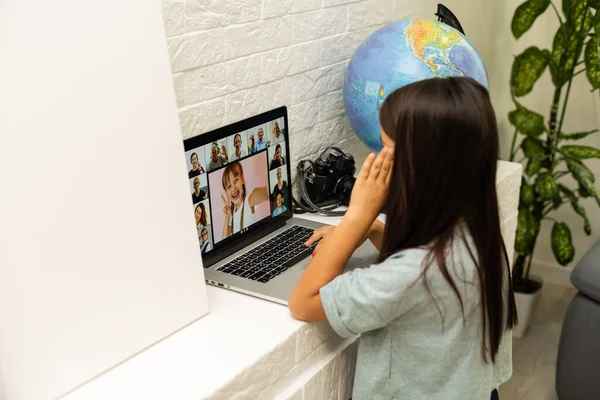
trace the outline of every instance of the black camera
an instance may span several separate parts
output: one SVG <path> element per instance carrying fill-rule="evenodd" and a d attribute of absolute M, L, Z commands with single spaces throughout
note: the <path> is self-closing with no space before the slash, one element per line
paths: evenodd
<path fill-rule="evenodd" d="M 352 155 L 348 154 L 337 148 L 331 147 L 324 152 L 314 163 L 313 168 L 313 173 L 306 176 L 306 187 L 307 193 L 313 203 L 317 204 L 330 203 L 341 203 L 344 205 L 349 205 L 352 189 L 355 182 L 354 174 L 356 170 L 355 165 L 355 161 Z"/>

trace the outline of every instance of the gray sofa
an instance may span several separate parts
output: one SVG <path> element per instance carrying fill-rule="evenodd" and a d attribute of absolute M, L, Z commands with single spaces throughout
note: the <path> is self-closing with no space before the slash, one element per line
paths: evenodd
<path fill-rule="evenodd" d="M 571 274 L 571 280 L 578 292 L 570 304 L 563 322 L 557 359 L 556 380 L 556 390 L 560 400 L 600 400 L 600 241 L 599 239 L 575 267 Z"/>

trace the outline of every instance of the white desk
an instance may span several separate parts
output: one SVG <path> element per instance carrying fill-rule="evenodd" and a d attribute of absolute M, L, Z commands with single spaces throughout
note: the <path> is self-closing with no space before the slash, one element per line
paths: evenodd
<path fill-rule="evenodd" d="M 294 320 L 286 307 L 224 289 L 209 287 L 210 314 L 113 369 L 67 396 L 67 400 L 98 399 L 175 399 L 179 400 L 194 399 L 280 399 L 307 400 L 334 399 L 345 400 L 350 399 L 356 352 L 355 339 L 344 340 L 336 336 L 326 324 L 307 324 Z M 512 257 L 512 246 L 516 224 L 521 169 L 519 165 L 500 162 L 497 179 L 503 233 Z M 336 224 L 341 219 L 310 216 L 305 218 Z"/>

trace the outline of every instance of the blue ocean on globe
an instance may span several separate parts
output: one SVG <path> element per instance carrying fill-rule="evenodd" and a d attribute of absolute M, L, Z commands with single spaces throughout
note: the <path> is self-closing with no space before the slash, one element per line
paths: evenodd
<path fill-rule="evenodd" d="M 469 76 L 487 88 L 488 84 L 487 72 L 480 55 L 468 39 L 458 31 L 442 22 L 414 18 L 390 23 L 370 35 L 359 47 L 349 62 L 345 77 L 344 92 L 344 101 L 345 109 L 353 129 L 362 142 L 375 151 L 381 150 L 382 146 L 380 135 L 379 110 L 385 98 L 396 89 L 419 80 L 437 77 L 458 76 Z"/>

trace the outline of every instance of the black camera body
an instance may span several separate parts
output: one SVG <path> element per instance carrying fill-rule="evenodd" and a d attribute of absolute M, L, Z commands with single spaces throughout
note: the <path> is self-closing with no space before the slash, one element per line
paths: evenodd
<path fill-rule="evenodd" d="M 314 162 L 313 173 L 308 175 L 305 184 L 308 195 L 314 204 L 333 203 L 341 202 L 344 206 L 349 204 L 351 192 L 355 181 L 354 175 L 356 170 L 354 157 L 336 148 L 330 148 Z"/>

